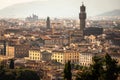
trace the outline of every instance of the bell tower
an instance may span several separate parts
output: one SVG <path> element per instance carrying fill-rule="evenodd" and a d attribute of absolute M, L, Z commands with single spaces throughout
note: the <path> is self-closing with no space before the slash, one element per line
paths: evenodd
<path fill-rule="evenodd" d="M 46 25 L 47 29 L 50 29 L 51 28 L 50 23 L 50 17 L 47 17 Z"/>
<path fill-rule="evenodd" d="M 86 21 L 86 8 L 83 3 L 82 1 L 82 6 L 80 6 L 80 11 L 79 15 L 80 23 L 80 30 L 83 31 L 85 27 Z"/>

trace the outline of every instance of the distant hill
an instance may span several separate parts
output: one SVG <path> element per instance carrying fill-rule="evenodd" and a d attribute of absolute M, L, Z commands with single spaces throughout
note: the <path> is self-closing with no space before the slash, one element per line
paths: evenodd
<path fill-rule="evenodd" d="M 79 8 L 80 5 L 78 4 L 79 5 L 74 5 L 76 4 L 74 0 L 71 0 L 68 2 L 64 0 L 51 0 L 53 1 L 49 0 L 44 0 L 46 1 L 39 0 L 41 1 L 36 1 L 24 3 L 17 4 L 10 6 L 9 6 L 5 8 L 0 10 L 0 17 L 9 17 L 7 18 L 12 17 L 24 17 L 24 18 L 28 16 L 29 16 L 34 13 L 35 14 L 39 16 L 40 17 L 46 17 L 48 16 L 53 17 L 57 17 L 55 16 L 60 17 L 65 17 L 63 16 L 67 17 L 71 16 L 70 17 L 78 16 Z M 76 16 L 73 14 L 76 13 Z M 67 13 L 70 12 L 72 13 Z"/>
<path fill-rule="evenodd" d="M 120 16 L 120 9 L 116 9 L 118 10 L 115 10 L 103 13 L 104 14 L 97 15 L 100 16 Z"/>

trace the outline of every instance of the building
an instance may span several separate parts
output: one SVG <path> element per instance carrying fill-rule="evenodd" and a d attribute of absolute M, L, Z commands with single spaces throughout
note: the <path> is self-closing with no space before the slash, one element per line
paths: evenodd
<path fill-rule="evenodd" d="M 83 31 L 84 36 L 94 35 L 98 36 L 96 35 L 99 35 L 103 34 L 103 28 L 95 27 L 88 27 L 90 28 L 85 28 Z"/>
<path fill-rule="evenodd" d="M 102 54 L 94 52 L 84 51 L 86 52 L 80 52 L 79 57 L 79 65 L 81 66 L 85 66 L 89 67 L 93 62 L 92 59 L 95 55 L 96 56 L 102 57 L 106 55 L 104 54 Z M 110 57 L 117 60 L 119 65 L 120 63 L 120 54 L 113 53 L 108 55 L 112 56 Z"/>
<path fill-rule="evenodd" d="M 83 31 L 86 25 L 86 8 L 82 2 L 82 6 L 80 8 L 80 12 L 79 16 L 80 22 L 80 30 Z"/>
<path fill-rule="evenodd" d="M 79 64 L 79 51 L 71 50 L 66 50 L 64 53 L 64 62 L 67 63 L 69 61 L 71 61 L 72 64 Z"/>
<path fill-rule="evenodd" d="M 89 36 L 85 36 L 85 40 L 86 38 L 87 42 L 92 43 L 96 43 L 97 42 L 96 37 L 97 36 L 91 35 Z"/>
<path fill-rule="evenodd" d="M 30 49 L 29 52 L 29 59 L 31 60 L 40 61 L 41 59 L 41 52 L 39 48 L 33 48 L 35 49 Z"/>
<path fill-rule="evenodd" d="M 6 48 L 7 42 L 4 40 L 0 40 L 0 55 L 6 55 Z"/>
<path fill-rule="evenodd" d="M 56 61 L 61 63 L 64 64 L 68 62 L 68 61 L 72 61 L 70 62 L 74 64 L 79 64 L 79 51 L 69 50 L 55 50 L 54 52 L 53 50 L 52 56 L 52 60 L 56 60 Z"/>
<path fill-rule="evenodd" d="M 92 58 L 94 55 L 90 53 L 86 52 L 84 53 L 80 53 L 79 62 L 80 65 L 83 66 L 90 66 L 91 63 L 92 65 Z"/>
<path fill-rule="evenodd" d="M 44 67 L 44 63 L 40 62 L 42 61 L 36 61 L 38 62 L 31 60 L 33 61 L 29 60 L 27 61 L 25 61 L 24 67 L 30 69 L 35 70 L 35 71 L 39 70 Z"/>
<path fill-rule="evenodd" d="M 6 30 L 5 28 L 5 33 L 14 35 L 21 32 L 21 29 L 17 28 L 7 28 Z"/>
<path fill-rule="evenodd" d="M 68 39 L 66 37 L 59 35 L 52 35 L 48 36 L 40 36 L 41 41 L 43 42 L 44 46 L 50 46 L 59 45 L 60 46 L 68 44 Z"/>
<path fill-rule="evenodd" d="M 54 60 L 55 60 L 60 63 L 64 64 L 64 51 L 62 50 L 55 50 L 51 52 L 53 53 L 52 54 L 51 59 Z"/>
<path fill-rule="evenodd" d="M 32 16 L 26 18 L 25 20 L 28 21 L 37 21 L 38 20 L 38 16 L 33 14 Z"/>
<path fill-rule="evenodd" d="M 7 61 L 12 58 L 13 57 L 11 57 L 0 55 L 0 62 L 3 61 L 4 61 L 4 62 L 6 66 Z"/>
<path fill-rule="evenodd" d="M 114 38 L 112 41 L 113 44 L 116 45 L 120 46 L 120 38 Z"/>
<path fill-rule="evenodd" d="M 14 58 L 15 56 L 15 50 L 14 46 L 6 46 L 6 56 Z"/>
<path fill-rule="evenodd" d="M 76 30 L 72 30 L 68 32 L 69 36 L 69 40 L 68 38 L 69 42 L 69 44 L 74 43 L 78 43 L 83 39 L 83 35 L 82 31 Z"/>
<path fill-rule="evenodd" d="M 108 30 L 106 33 L 107 34 L 106 38 L 110 40 L 111 40 L 112 44 L 118 46 L 120 46 L 120 31 L 113 31 L 115 30 L 111 31 Z"/>
<path fill-rule="evenodd" d="M 51 53 L 47 51 L 43 51 L 42 53 L 41 51 L 41 60 L 44 61 L 50 61 L 51 59 L 52 53 Z"/>
<path fill-rule="evenodd" d="M 44 68 L 50 70 L 51 71 L 61 69 L 65 68 L 64 67 L 64 65 L 58 62 L 54 61 L 47 61 L 49 62 L 45 62 L 45 64 Z"/>
<path fill-rule="evenodd" d="M 50 29 L 51 28 L 50 23 L 50 17 L 47 17 L 46 25 L 47 29 Z"/>
<path fill-rule="evenodd" d="M 50 37 L 48 36 L 40 36 L 40 39 L 44 46 L 45 45 L 51 45 L 52 43 L 52 41 Z"/>
<path fill-rule="evenodd" d="M 68 44 L 68 40 L 65 36 L 59 35 L 53 35 L 49 36 L 51 37 L 51 43 L 52 41 L 51 45 L 59 45 L 57 46 L 67 45 Z"/>
<path fill-rule="evenodd" d="M 16 45 L 14 46 L 15 50 L 15 58 L 22 58 L 30 56 L 29 55 L 29 50 L 30 46 L 29 45 L 25 45 L 19 44 L 21 45 Z"/>

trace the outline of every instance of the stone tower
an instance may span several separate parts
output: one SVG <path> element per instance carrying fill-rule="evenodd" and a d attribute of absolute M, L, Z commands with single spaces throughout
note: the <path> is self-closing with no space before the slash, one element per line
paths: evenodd
<path fill-rule="evenodd" d="M 80 6 L 80 11 L 79 15 L 80 23 L 80 30 L 83 31 L 85 27 L 86 21 L 86 8 L 82 2 L 82 6 Z"/>
<path fill-rule="evenodd" d="M 52 28 L 50 26 L 50 19 L 51 18 L 47 17 L 46 25 L 47 29 L 48 29 Z"/>

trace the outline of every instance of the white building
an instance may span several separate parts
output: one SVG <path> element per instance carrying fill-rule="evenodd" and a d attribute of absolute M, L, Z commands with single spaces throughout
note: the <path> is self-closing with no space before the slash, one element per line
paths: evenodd
<path fill-rule="evenodd" d="M 95 53 L 85 52 L 81 53 L 79 55 L 79 62 L 80 66 L 90 66 L 91 63 L 92 65 L 92 57 L 95 56 Z"/>

